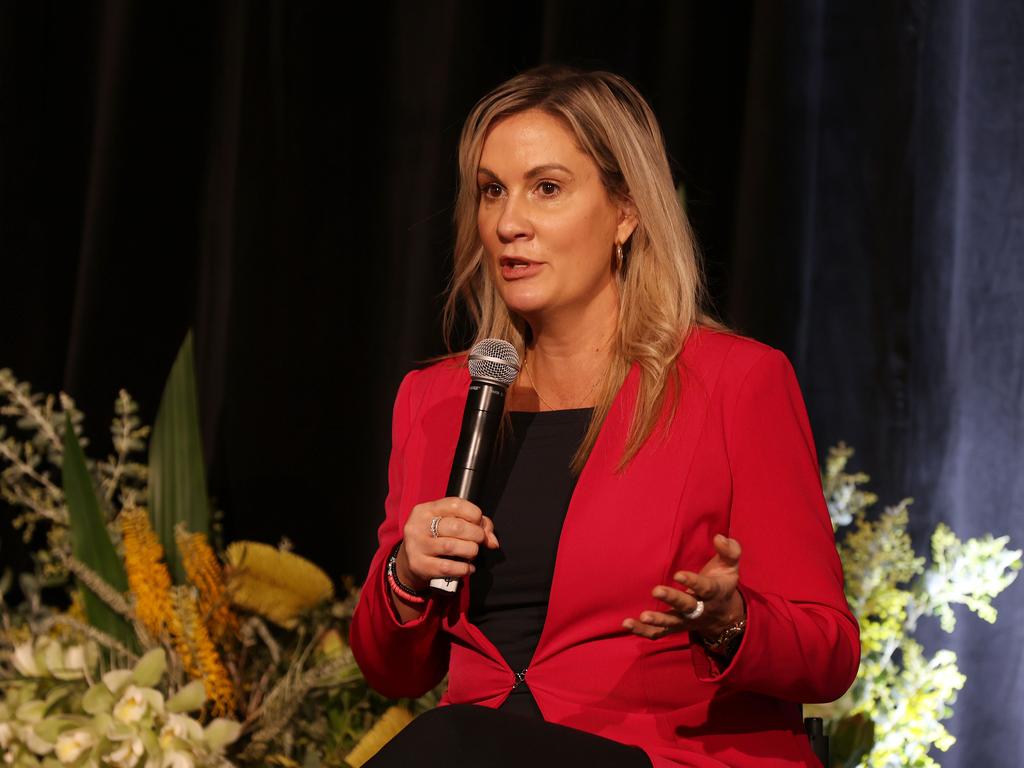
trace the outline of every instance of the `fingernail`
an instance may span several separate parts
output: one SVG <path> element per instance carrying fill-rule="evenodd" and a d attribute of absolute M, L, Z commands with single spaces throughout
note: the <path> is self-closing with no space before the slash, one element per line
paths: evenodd
<path fill-rule="evenodd" d="M 653 591 L 653 595 L 658 598 L 662 598 L 666 596 L 666 591 L 660 588 L 658 588 Z"/>

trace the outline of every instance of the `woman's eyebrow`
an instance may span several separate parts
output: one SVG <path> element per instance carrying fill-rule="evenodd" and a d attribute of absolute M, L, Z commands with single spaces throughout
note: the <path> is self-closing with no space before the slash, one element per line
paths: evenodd
<path fill-rule="evenodd" d="M 572 178 L 575 178 L 571 171 L 563 165 L 556 163 L 549 163 L 534 167 L 524 174 L 524 178 L 529 180 L 545 174 L 551 171 L 561 171 L 567 174 Z M 500 178 L 492 171 L 482 166 L 478 168 L 478 175 L 483 175 L 496 180 Z"/>

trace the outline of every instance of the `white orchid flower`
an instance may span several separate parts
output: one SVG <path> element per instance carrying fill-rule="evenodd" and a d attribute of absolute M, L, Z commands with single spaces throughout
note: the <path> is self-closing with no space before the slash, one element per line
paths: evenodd
<path fill-rule="evenodd" d="M 172 713 L 167 716 L 167 721 L 160 733 L 159 743 L 162 750 L 171 750 L 177 740 L 195 743 L 201 743 L 204 735 L 203 728 L 199 722 L 185 715 Z"/>
<path fill-rule="evenodd" d="M 127 724 L 137 723 L 151 710 L 159 713 L 163 713 L 163 695 L 153 689 L 129 685 L 121 698 L 115 706 L 112 713 L 114 718 L 122 723 Z"/>
<path fill-rule="evenodd" d="M 17 671 L 24 677 L 38 677 L 42 675 L 42 671 L 36 661 L 35 654 L 35 650 L 31 641 L 16 646 L 12 655 L 11 660 Z"/>
<path fill-rule="evenodd" d="M 94 746 L 96 742 L 96 737 L 92 732 L 85 730 L 74 730 L 60 735 L 56 741 L 55 750 L 55 755 L 60 762 L 66 764 L 73 763 L 87 750 Z"/>
<path fill-rule="evenodd" d="M 55 676 L 64 679 L 76 679 L 84 677 L 87 673 L 89 669 L 88 657 L 85 646 L 81 645 L 75 645 L 64 650 L 63 657 L 63 668 L 60 670 L 54 670 Z"/>
<path fill-rule="evenodd" d="M 34 728 L 30 725 L 26 725 L 20 729 L 19 737 L 21 741 L 29 751 L 40 756 L 46 755 L 53 751 L 54 745 L 40 738 L 35 732 Z"/>
<path fill-rule="evenodd" d="M 144 745 L 141 739 L 136 737 L 130 740 L 124 741 L 120 747 L 103 758 L 105 762 L 117 768 L 135 768 L 141 757 L 145 751 Z"/>
<path fill-rule="evenodd" d="M 188 753 L 180 751 L 170 751 L 164 753 L 160 768 L 195 768 L 195 763 L 192 756 Z"/>

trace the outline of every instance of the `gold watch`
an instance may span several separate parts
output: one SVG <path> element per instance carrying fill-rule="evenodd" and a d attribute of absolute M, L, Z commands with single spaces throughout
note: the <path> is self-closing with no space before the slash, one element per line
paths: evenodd
<path fill-rule="evenodd" d="M 745 629 L 746 620 L 744 616 L 727 627 L 713 640 L 707 640 L 698 634 L 698 640 L 707 652 L 720 657 L 727 658 L 733 655 L 741 640 Z"/>

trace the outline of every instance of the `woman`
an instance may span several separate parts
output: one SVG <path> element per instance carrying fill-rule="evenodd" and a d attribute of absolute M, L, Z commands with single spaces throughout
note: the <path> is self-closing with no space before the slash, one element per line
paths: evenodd
<path fill-rule="evenodd" d="M 647 103 L 627 81 L 609 73 L 538 68 L 508 80 L 477 103 L 462 131 L 454 279 L 445 317 L 450 330 L 457 300 L 465 301 L 479 338 L 504 338 L 516 346 L 524 363 L 507 399 L 507 430 L 480 506 L 444 495 L 469 379 L 462 354 L 405 376 L 395 402 L 386 516 L 351 630 L 352 648 L 369 683 L 386 696 L 418 696 L 448 677 L 445 705 L 420 717 L 379 754 L 372 765 L 427 764 L 517 764 L 516 750 L 540 764 L 556 764 L 567 753 L 584 765 L 816 765 L 802 728 L 801 703 L 837 699 L 853 681 L 859 662 L 859 627 L 848 609 L 804 404 L 791 365 L 781 352 L 728 331 L 703 312 L 704 288 L 693 240 L 674 191 L 659 127 Z M 453 597 L 427 589 L 431 577 L 461 578 Z"/>

